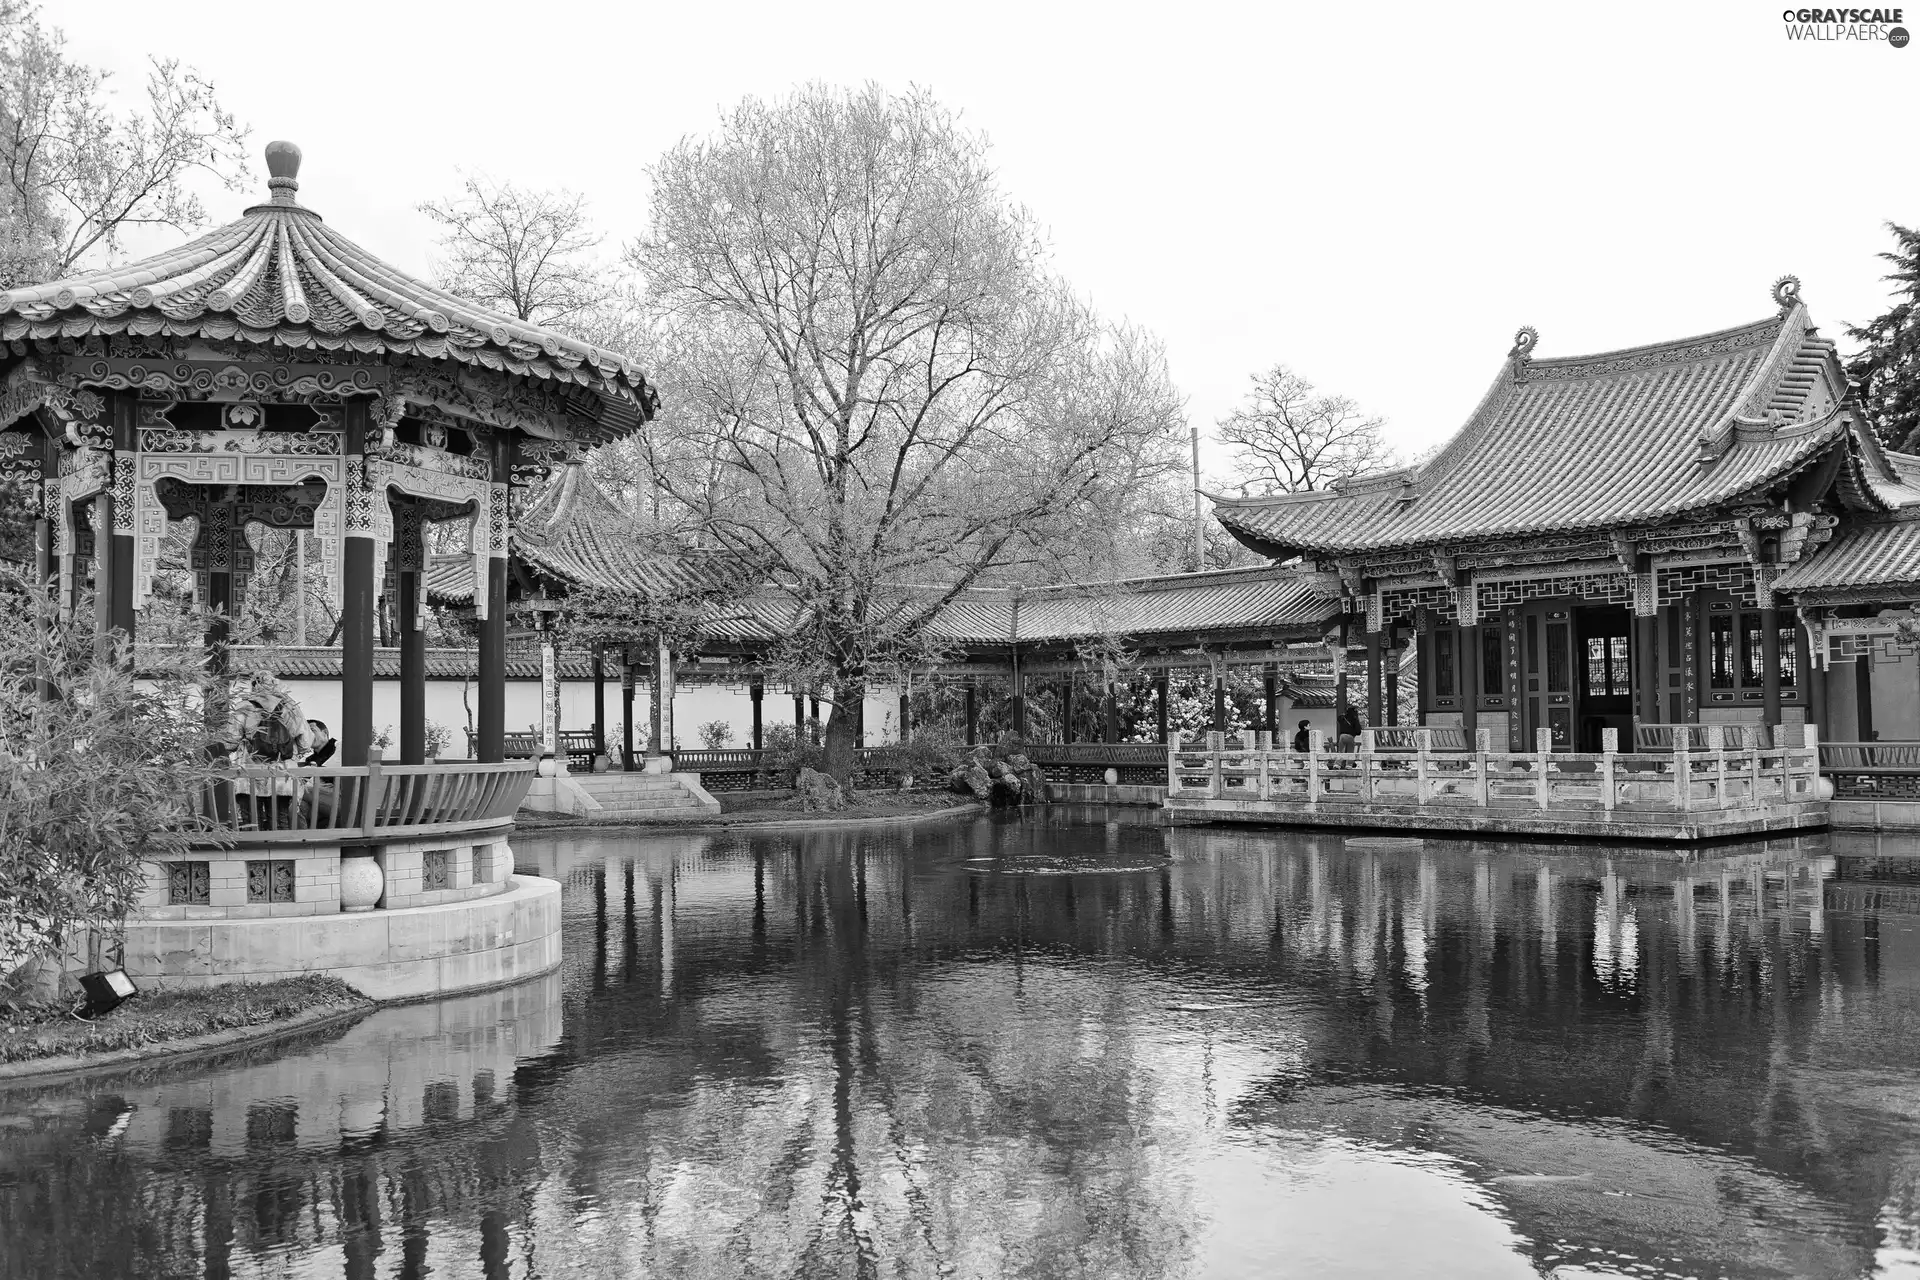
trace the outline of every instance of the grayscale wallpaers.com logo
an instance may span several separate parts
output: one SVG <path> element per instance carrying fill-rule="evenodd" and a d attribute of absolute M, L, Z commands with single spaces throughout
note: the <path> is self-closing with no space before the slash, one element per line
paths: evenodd
<path fill-rule="evenodd" d="M 1782 16 L 1788 40 L 1816 42 L 1833 41 L 1883 41 L 1894 48 L 1904 48 L 1910 41 L 1909 31 L 1901 24 L 1904 20 L 1903 9 L 1815 8 L 1784 9 Z"/>

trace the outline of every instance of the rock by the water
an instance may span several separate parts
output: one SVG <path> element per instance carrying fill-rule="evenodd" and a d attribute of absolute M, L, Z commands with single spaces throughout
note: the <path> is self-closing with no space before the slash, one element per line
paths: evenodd
<path fill-rule="evenodd" d="M 955 770 L 950 778 L 950 787 L 957 793 L 971 796 L 977 800 L 986 800 L 991 796 L 993 789 L 992 777 L 980 763 L 972 763 Z"/>
<path fill-rule="evenodd" d="M 843 809 L 848 805 L 846 795 L 839 782 L 830 775 L 808 768 L 802 768 L 797 775 L 795 785 L 796 798 L 800 800 L 802 808 L 807 811 L 831 811 Z"/>

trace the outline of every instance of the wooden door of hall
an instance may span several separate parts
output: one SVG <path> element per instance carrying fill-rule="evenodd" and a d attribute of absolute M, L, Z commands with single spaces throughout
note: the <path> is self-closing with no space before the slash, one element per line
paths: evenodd
<path fill-rule="evenodd" d="M 1625 749 L 1631 750 L 1633 741 L 1632 618 L 1626 607 L 1583 606 L 1576 610 L 1576 638 L 1578 642 L 1575 683 L 1578 708 L 1578 751 L 1597 754 L 1602 750 L 1604 729 L 1614 728 Z"/>
<path fill-rule="evenodd" d="M 1532 601 L 1519 608 L 1517 620 L 1520 652 L 1520 687 L 1516 692 L 1521 700 L 1527 741 L 1511 745 L 1518 750 L 1533 750 L 1539 729 L 1549 729 L 1554 751 L 1576 750 L 1578 688 L 1575 678 L 1575 633 L 1572 603 L 1564 600 Z"/>

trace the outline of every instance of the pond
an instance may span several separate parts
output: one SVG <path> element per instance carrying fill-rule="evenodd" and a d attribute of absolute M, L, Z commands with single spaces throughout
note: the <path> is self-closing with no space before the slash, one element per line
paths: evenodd
<path fill-rule="evenodd" d="M 1143 811 L 1059 811 L 844 830 L 523 838 L 519 866 L 564 882 L 565 966 L 549 978 L 498 992 L 379 1011 L 349 1028 L 213 1063 L 0 1094 L 0 1277 L 727 1277 L 1920 1276 L 1920 860 L 1849 854 L 1837 836 L 1722 847 L 1694 854 L 1450 842 L 1368 847 L 1335 836 L 1162 827 Z"/>

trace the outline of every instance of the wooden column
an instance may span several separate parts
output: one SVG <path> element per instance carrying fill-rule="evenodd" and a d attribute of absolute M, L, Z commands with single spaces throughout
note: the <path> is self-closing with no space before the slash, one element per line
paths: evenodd
<path fill-rule="evenodd" d="M 1384 653 L 1385 707 L 1386 725 L 1397 726 L 1399 722 L 1399 692 L 1398 681 L 1401 650 L 1389 647 Z"/>
<path fill-rule="evenodd" d="M 487 577 L 484 588 L 487 593 L 487 616 L 480 624 L 478 644 L 477 699 L 478 759 L 483 762 L 499 762 L 504 759 L 507 584 L 507 564 L 505 538 L 496 538 L 488 531 L 489 555 Z M 504 505 L 508 498 L 511 469 L 512 434 L 503 429 L 495 429 L 490 444 L 492 468 L 492 503 Z"/>
<path fill-rule="evenodd" d="M 806 705 L 804 696 L 797 688 L 792 695 L 794 718 L 794 744 L 796 748 L 805 745 L 807 720 Z"/>
<path fill-rule="evenodd" d="M 90 505 L 93 536 L 94 618 L 97 654 L 103 658 L 110 654 L 114 573 L 112 546 L 113 501 L 110 490 L 94 496 Z"/>
<path fill-rule="evenodd" d="M 817 696 L 811 696 L 809 700 L 808 731 L 807 735 L 812 746 L 820 746 L 820 704 Z"/>
<path fill-rule="evenodd" d="M 911 741 L 911 727 L 910 687 L 904 685 L 898 699 L 899 731 L 901 743 L 905 743 Z"/>
<path fill-rule="evenodd" d="M 596 754 L 607 754 L 607 745 L 605 729 L 605 677 L 603 645 L 597 643 L 592 646 L 591 668 L 594 685 L 594 734 Z"/>
<path fill-rule="evenodd" d="M 1869 655 L 1864 654 L 1855 661 L 1857 724 L 1858 741 L 1869 742 L 1877 740 L 1873 721 L 1871 664 Z"/>
<path fill-rule="evenodd" d="M 631 771 L 634 767 L 634 709 L 636 680 L 634 667 L 623 648 L 622 657 L 621 693 L 623 714 L 622 725 L 622 748 L 623 768 Z"/>
<path fill-rule="evenodd" d="M 134 608 L 134 516 L 131 499 L 138 444 L 136 425 L 137 392 L 113 392 L 114 487 L 110 492 L 126 493 L 126 501 L 116 498 L 111 501 L 112 518 L 109 538 L 104 531 L 96 534 L 97 548 L 110 540 L 110 601 L 108 623 L 112 629 L 121 633 L 129 644 L 127 660 L 132 663 L 131 643 L 136 636 L 136 618 Z"/>
<path fill-rule="evenodd" d="M 978 735 L 978 692 L 976 682 L 970 677 L 964 687 L 965 742 L 969 747 L 977 745 Z"/>
<path fill-rule="evenodd" d="M 1661 667 L 1657 655 L 1658 616 L 1636 616 L 1633 623 L 1635 628 L 1633 657 L 1636 691 L 1636 711 L 1641 723 L 1662 723 L 1659 703 L 1659 674 Z"/>
<path fill-rule="evenodd" d="M 1263 670 L 1263 705 L 1264 727 L 1269 734 L 1277 736 L 1280 732 L 1277 707 L 1278 691 L 1278 672 L 1275 664 L 1267 664 Z"/>
<path fill-rule="evenodd" d="M 1474 740 L 1472 736 L 1477 730 L 1477 705 L 1479 694 L 1481 655 L 1481 628 L 1477 625 L 1460 628 L 1462 652 L 1459 656 L 1459 678 L 1462 709 L 1462 724 L 1470 742 Z"/>
<path fill-rule="evenodd" d="M 1335 702 L 1336 722 L 1340 713 L 1344 712 L 1348 705 L 1349 697 L 1346 655 L 1348 640 L 1348 620 L 1343 617 L 1340 623 L 1338 639 L 1339 651 L 1339 661 L 1336 669 Z"/>
<path fill-rule="evenodd" d="M 426 565 L 423 530 L 418 522 L 409 521 L 399 527 L 412 543 L 411 547 L 393 549 L 403 567 L 397 575 L 400 664 L 399 710 L 400 714 L 400 759 L 403 764 L 424 764 L 426 751 L 425 633 L 420 612 L 419 586 Z"/>
<path fill-rule="evenodd" d="M 1168 740 L 1168 698 L 1169 672 L 1163 668 L 1154 678 L 1156 726 L 1157 741 L 1164 745 Z"/>
<path fill-rule="evenodd" d="M 1074 674 L 1069 670 L 1062 679 L 1061 718 L 1061 742 L 1069 744 L 1075 742 L 1074 712 Z"/>
<path fill-rule="evenodd" d="M 1012 657 L 1011 696 L 1010 717 L 1012 732 L 1016 740 L 1024 742 L 1026 738 L 1025 673 L 1016 650 Z"/>
<path fill-rule="evenodd" d="M 1383 702 L 1382 639 L 1379 633 L 1369 632 L 1366 637 L 1366 647 L 1368 668 L 1367 689 L 1367 725 L 1371 728 L 1382 725 Z"/>
<path fill-rule="evenodd" d="M 1109 672 L 1109 678 L 1105 681 L 1106 693 L 1103 709 L 1104 714 L 1103 741 L 1110 744 L 1120 741 L 1120 732 L 1119 695 L 1120 683 L 1113 673 Z"/>
<path fill-rule="evenodd" d="M 759 680 L 750 682 L 749 691 L 751 707 L 751 749 L 759 751 L 764 749 L 764 725 L 763 718 L 764 686 Z"/>
<path fill-rule="evenodd" d="M 342 645 L 342 714 L 338 738 L 340 763 L 349 766 L 367 765 L 373 733 L 374 630 L 377 606 L 371 502 L 387 502 L 386 492 L 370 493 L 346 494 L 347 524 L 343 548 Z M 364 397 L 351 397 L 342 406 L 349 474 L 360 473 L 369 429 L 369 401 Z M 481 712 L 485 714 L 483 670 Z"/>
<path fill-rule="evenodd" d="M 853 703 L 852 712 L 854 723 L 857 748 L 864 748 L 868 746 L 865 735 L 866 728 L 865 719 L 865 690 L 864 685 Z"/>
<path fill-rule="evenodd" d="M 1212 728 L 1214 732 L 1226 734 L 1228 721 L 1226 706 L 1226 669 L 1224 656 L 1218 661 L 1210 665 L 1213 684 Z"/>
<path fill-rule="evenodd" d="M 1778 726 L 1781 721 L 1780 651 L 1779 643 L 1778 610 L 1771 606 L 1772 596 L 1769 591 L 1764 598 L 1767 605 L 1758 612 L 1762 631 L 1762 657 L 1763 719 L 1767 726 Z"/>
<path fill-rule="evenodd" d="M 1804 671 L 1800 674 L 1807 691 L 1807 721 L 1818 730 L 1821 741 L 1827 739 L 1827 669 L 1823 659 L 1825 654 L 1813 652 L 1809 645 L 1808 661 Z"/>

